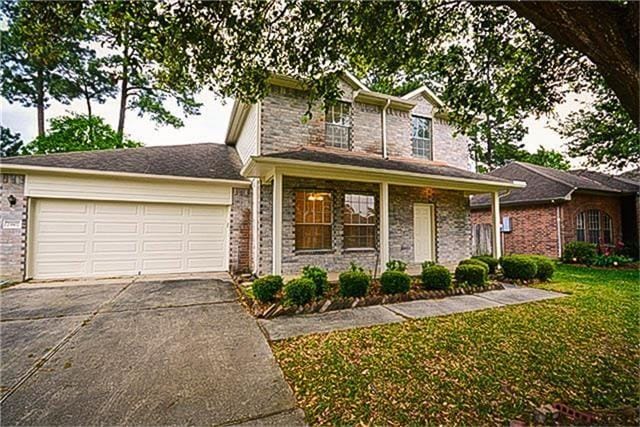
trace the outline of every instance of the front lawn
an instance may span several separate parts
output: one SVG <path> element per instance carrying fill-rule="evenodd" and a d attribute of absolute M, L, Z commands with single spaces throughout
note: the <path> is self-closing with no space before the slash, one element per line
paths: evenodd
<path fill-rule="evenodd" d="M 517 306 L 314 336 L 301 337 L 274 343 L 274 352 L 310 424 L 473 424 L 501 424 L 513 419 L 532 421 L 533 409 L 547 403 L 562 402 L 580 410 L 591 411 L 601 416 L 603 423 L 639 424 L 636 413 L 624 408 L 637 407 L 640 402 L 640 287 L 637 270 L 615 271 L 561 265 L 552 282 L 539 287 L 573 294 L 565 298 Z"/>

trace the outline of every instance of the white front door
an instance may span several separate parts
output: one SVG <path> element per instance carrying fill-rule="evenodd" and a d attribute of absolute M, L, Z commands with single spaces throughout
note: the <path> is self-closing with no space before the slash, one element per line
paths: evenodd
<path fill-rule="evenodd" d="M 434 206 L 430 204 L 415 203 L 413 207 L 414 211 L 414 261 L 420 263 L 427 261 L 435 261 L 435 233 Z"/>

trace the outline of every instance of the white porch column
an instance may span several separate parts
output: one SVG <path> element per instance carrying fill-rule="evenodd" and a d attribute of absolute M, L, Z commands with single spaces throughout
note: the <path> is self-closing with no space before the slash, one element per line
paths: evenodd
<path fill-rule="evenodd" d="M 498 259 L 502 256 L 501 239 L 501 228 L 500 207 L 499 192 L 492 192 L 491 215 L 492 213 L 492 238 L 493 256 Z"/>
<path fill-rule="evenodd" d="M 273 204 L 273 213 L 272 217 L 273 221 L 272 226 L 272 273 L 275 275 L 280 275 L 282 270 L 282 220 L 283 178 L 282 173 L 276 170 L 273 177 Z"/>
<path fill-rule="evenodd" d="M 381 271 L 384 271 L 386 264 L 389 260 L 389 189 L 387 181 L 380 183 L 380 251 Z"/>

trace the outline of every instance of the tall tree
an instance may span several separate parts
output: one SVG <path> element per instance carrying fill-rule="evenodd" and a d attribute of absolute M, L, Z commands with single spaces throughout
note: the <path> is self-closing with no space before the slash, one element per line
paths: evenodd
<path fill-rule="evenodd" d="M 180 127 L 184 125 L 182 119 L 170 111 L 166 104 L 169 99 L 174 100 L 186 115 L 199 114 L 201 103 L 196 101 L 195 94 L 200 88 L 192 79 L 186 68 L 183 73 L 173 74 L 172 79 L 164 78 L 162 65 L 154 60 L 153 52 L 161 48 L 150 29 L 158 25 L 158 16 L 156 4 L 152 2 L 106 1 L 95 3 L 92 8 L 92 15 L 100 27 L 95 37 L 108 52 L 106 59 L 112 80 L 119 84 L 119 115 L 116 132 L 123 134 L 125 128 L 126 114 L 128 110 L 135 110 L 140 116 L 147 115 L 158 124 Z"/>
<path fill-rule="evenodd" d="M 533 164 L 561 170 L 569 170 L 571 165 L 564 155 L 562 153 L 552 149 L 545 149 L 544 147 L 540 146 L 536 152 L 524 154 L 522 160 Z"/>
<path fill-rule="evenodd" d="M 45 154 L 78 151 L 87 151 L 122 148 L 133 148 L 143 146 L 139 142 L 124 138 L 118 133 L 101 118 L 96 116 L 78 115 L 56 117 L 50 120 L 50 130 L 46 135 L 38 137 L 24 146 L 22 154 Z"/>
<path fill-rule="evenodd" d="M 14 133 L 8 128 L 2 126 L 0 129 L 0 157 L 5 157 L 16 156 L 20 154 L 23 144 L 23 142 L 19 133 Z"/>
<path fill-rule="evenodd" d="M 9 23 L 8 29 L 2 33 L 2 48 L 0 52 L 1 73 L 3 82 L 1 92 L 3 97 L 10 102 L 17 102 L 28 107 L 36 106 L 38 134 L 45 135 L 45 110 L 51 100 L 67 103 L 77 95 L 74 85 L 65 75 L 64 70 L 76 57 L 81 49 L 80 44 L 83 28 L 81 17 L 83 6 L 82 2 L 33 2 L 21 0 L 16 2 L 2 2 L 1 9 L 2 15 Z"/>
<path fill-rule="evenodd" d="M 640 163 L 640 133 L 627 112 L 622 106 L 611 89 L 607 87 L 604 80 L 596 77 L 592 81 L 590 88 L 593 98 L 583 103 L 582 108 L 572 113 L 565 119 L 560 121 L 555 128 L 568 142 L 569 153 L 570 157 L 585 157 L 587 165 L 617 170 Z"/>

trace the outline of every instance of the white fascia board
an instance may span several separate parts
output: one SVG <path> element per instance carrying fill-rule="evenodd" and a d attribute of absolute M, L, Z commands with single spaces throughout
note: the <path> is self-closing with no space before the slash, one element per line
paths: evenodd
<path fill-rule="evenodd" d="M 249 181 L 239 180 L 205 178 L 150 174 L 110 171 L 104 171 L 84 169 L 52 167 L 24 165 L 4 164 L 0 168 L 0 172 L 5 173 L 19 172 L 24 174 L 33 173 L 45 173 L 69 175 L 80 175 L 102 177 L 127 178 L 138 179 L 146 179 L 168 181 L 196 182 L 216 184 L 224 184 L 242 187 L 247 187 L 251 185 Z"/>
<path fill-rule="evenodd" d="M 423 186 L 481 193 L 517 188 L 524 188 L 527 183 L 519 182 L 507 182 L 503 183 L 465 178 L 451 177 L 399 171 L 353 166 L 321 163 L 317 162 L 288 159 L 257 157 L 252 157 L 242 170 L 241 174 L 246 177 L 255 177 L 266 179 L 273 169 L 277 167 L 285 175 L 319 178 L 326 178 L 367 182 L 385 182 L 396 185 Z"/>

